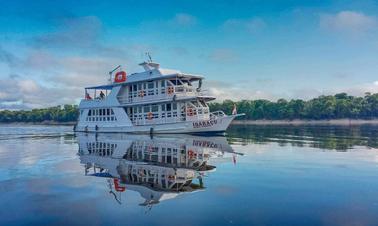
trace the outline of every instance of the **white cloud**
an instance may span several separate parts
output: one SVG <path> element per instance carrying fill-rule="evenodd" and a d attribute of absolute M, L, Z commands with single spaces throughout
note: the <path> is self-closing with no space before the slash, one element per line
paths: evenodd
<path fill-rule="evenodd" d="M 174 18 L 171 20 L 172 24 L 182 26 L 191 26 L 196 24 L 197 22 L 197 18 L 189 14 L 183 13 L 177 13 Z"/>
<path fill-rule="evenodd" d="M 227 31 L 246 31 L 252 33 L 254 33 L 266 27 L 266 23 L 263 19 L 256 17 L 255 18 L 245 19 L 237 19 L 233 18 L 229 19 L 224 22 L 222 27 Z"/>
<path fill-rule="evenodd" d="M 238 57 L 236 53 L 233 50 L 225 48 L 220 48 L 212 51 L 209 56 L 210 59 L 216 62 L 222 62 L 220 63 L 227 62 L 228 62 L 236 60 Z"/>
<path fill-rule="evenodd" d="M 17 81 L 17 84 L 21 92 L 27 93 L 31 93 L 39 91 L 39 87 L 35 81 L 27 79 L 28 80 L 21 80 Z"/>
<path fill-rule="evenodd" d="M 210 95 L 215 96 L 217 101 L 222 101 L 227 99 L 236 101 L 246 99 L 250 100 L 253 99 L 263 99 L 276 100 L 277 98 L 273 95 L 260 90 L 255 90 L 241 86 L 239 86 L 235 84 L 211 80 L 213 81 L 207 81 L 204 85 L 205 92 Z"/>
<path fill-rule="evenodd" d="M 377 18 L 373 16 L 369 16 L 359 12 L 351 11 L 342 11 L 336 14 L 320 14 L 320 27 L 331 31 L 340 32 L 346 32 L 356 34 L 360 34 L 369 31 L 369 30 L 377 28 L 378 23 L 377 22 Z"/>

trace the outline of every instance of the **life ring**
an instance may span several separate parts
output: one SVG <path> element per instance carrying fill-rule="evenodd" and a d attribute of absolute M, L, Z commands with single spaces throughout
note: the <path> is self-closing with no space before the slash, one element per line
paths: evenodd
<path fill-rule="evenodd" d="M 188 155 L 190 159 L 193 159 L 195 156 L 196 155 L 194 151 L 190 149 L 188 151 Z"/>
<path fill-rule="evenodd" d="M 152 112 L 148 112 L 147 115 L 148 120 L 152 120 L 153 116 L 153 113 Z"/>
<path fill-rule="evenodd" d="M 115 74 L 114 82 L 116 83 L 125 82 L 126 80 L 126 72 L 124 71 L 120 71 Z"/>
<path fill-rule="evenodd" d="M 187 115 L 189 116 L 193 116 L 193 109 L 192 108 L 188 108 L 187 111 Z"/>
<path fill-rule="evenodd" d="M 145 91 L 144 90 L 140 90 L 139 93 L 139 97 L 144 97 L 145 95 Z"/>
<path fill-rule="evenodd" d="M 168 94 L 173 94 L 174 90 L 174 87 L 173 86 L 169 86 L 168 89 Z"/>
<path fill-rule="evenodd" d="M 127 189 L 126 188 L 119 185 L 119 179 L 118 178 L 114 178 L 114 182 L 115 190 L 119 192 L 123 192 Z"/>
<path fill-rule="evenodd" d="M 169 175 L 168 178 L 169 181 L 173 181 L 175 178 L 175 176 L 173 175 Z"/>

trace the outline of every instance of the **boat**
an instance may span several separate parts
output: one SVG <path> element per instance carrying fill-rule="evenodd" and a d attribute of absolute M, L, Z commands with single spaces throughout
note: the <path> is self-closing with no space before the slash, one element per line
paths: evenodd
<path fill-rule="evenodd" d="M 78 138 L 79 148 L 78 154 L 80 159 L 80 163 L 84 166 L 86 176 L 92 176 L 106 178 L 107 184 L 109 191 L 114 197 L 117 202 L 122 202 L 121 194 L 128 190 L 137 191 L 144 200 L 140 205 L 145 206 L 150 206 L 166 200 L 175 198 L 180 195 L 201 191 L 205 189 L 203 178 L 207 174 L 215 171 L 216 167 L 208 162 L 212 159 L 229 158 L 233 155 L 240 155 L 231 148 L 224 136 L 211 137 L 195 136 L 186 134 L 168 135 L 160 135 L 152 136 L 140 134 L 112 133 L 88 133 L 80 132 L 75 134 Z"/>
<path fill-rule="evenodd" d="M 202 87 L 203 76 L 184 73 L 178 70 L 166 69 L 161 68 L 160 64 L 150 61 L 144 62 L 138 65 L 143 67 L 144 71 L 127 75 L 120 65 L 109 73 L 109 83 L 105 85 L 94 86 L 85 88 L 85 94 L 79 105 L 79 117 L 78 122 L 74 129 L 81 132 L 115 132 L 138 133 L 147 133 L 151 134 L 158 133 L 220 133 L 225 132 L 233 119 L 244 114 L 237 114 L 235 108 L 232 115 L 228 115 L 221 111 L 210 112 L 208 104 L 209 101 L 215 100 L 214 96 L 206 95 Z"/>

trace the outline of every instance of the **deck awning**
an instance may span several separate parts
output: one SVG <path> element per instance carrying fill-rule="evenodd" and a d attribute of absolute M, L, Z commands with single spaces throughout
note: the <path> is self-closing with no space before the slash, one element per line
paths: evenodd
<path fill-rule="evenodd" d="M 99 89 L 106 90 L 110 90 L 115 86 L 119 84 L 110 84 L 108 85 L 102 85 L 89 87 L 85 87 L 85 89 Z"/>
<path fill-rule="evenodd" d="M 136 76 L 138 75 L 132 74 L 131 75 L 127 77 L 127 81 L 126 82 L 118 83 L 114 83 L 106 85 L 101 85 L 97 86 L 87 87 L 84 89 L 96 89 L 111 90 L 113 87 L 122 85 L 139 83 L 140 82 L 145 82 L 158 80 L 176 78 L 186 78 L 190 80 L 188 81 L 197 81 L 203 79 L 203 77 L 202 76 L 187 74 L 175 74 L 160 76 L 143 78 L 141 79 Z"/>

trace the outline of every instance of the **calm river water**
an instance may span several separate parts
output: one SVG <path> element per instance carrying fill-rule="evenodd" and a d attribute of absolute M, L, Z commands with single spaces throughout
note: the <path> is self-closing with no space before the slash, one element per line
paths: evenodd
<path fill-rule="evenodd" d="M 148 136 L 121 134 L 73 134 L 71 127 L 59 126 L 0 126 L 0 225 L 181 225 L 340 225 L 378 225 L 378 127 L 371 126 L 349 127 L 300 126 L 296 127 L 281 126 L 235 126 L 230 128 L 226 137 L 206 137 L 183 135 Z"/>

